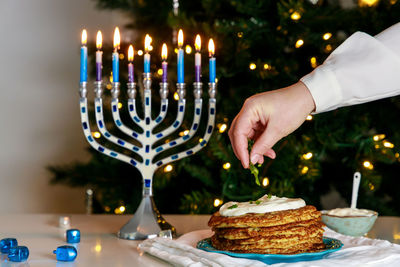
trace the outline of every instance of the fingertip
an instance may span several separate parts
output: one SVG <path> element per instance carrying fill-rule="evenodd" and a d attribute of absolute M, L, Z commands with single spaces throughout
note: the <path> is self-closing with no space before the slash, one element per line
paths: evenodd
<path fill-rule="evenodd" d="M 272 159 L 275 159 L 276 158 L 276 154 L 274 150 L 273 149 L 269 149 L 265 154 L 267 156 Z"/>

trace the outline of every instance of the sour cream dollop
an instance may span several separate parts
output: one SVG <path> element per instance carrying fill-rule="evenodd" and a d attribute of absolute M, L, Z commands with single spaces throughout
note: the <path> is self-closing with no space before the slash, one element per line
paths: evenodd
<path fill-rule="evenodd" d="M 324 214 L 330 215 L 342 217 L 347 216 L 372 216 L 376 213 L 373 211 L 364 209 L 350 208 L 338 208 L 330 210 Z"/>
<path fill-rule="evenodd" d="M 219 210 L 220 214 L 227 217 L 232 216 L 238 216 L 250 213 L 258 213 L 256 214 L 278 211 L 293 209 L 297 209 L 305 206 L 306 205 L 304 200 L 299 198 L 289 198 L 272 196 L 265 195 L 259 199 L 255 201 L 243 202 L 235 202 L 233 201 L 225 203 Z"/>

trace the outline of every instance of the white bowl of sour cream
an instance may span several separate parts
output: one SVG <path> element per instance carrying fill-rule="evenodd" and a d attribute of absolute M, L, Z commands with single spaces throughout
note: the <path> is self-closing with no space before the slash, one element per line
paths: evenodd
<path fill-rule="evenodd" d="M 331 210 L 322 210 L 322 220 L 327 226 L 333 230 L 342 234 L 353 236 L 362 236 L 369 232 L 373 226 L 379 214 L 375 211 L 365 209 L 349 208 L 339 208 Z"/>

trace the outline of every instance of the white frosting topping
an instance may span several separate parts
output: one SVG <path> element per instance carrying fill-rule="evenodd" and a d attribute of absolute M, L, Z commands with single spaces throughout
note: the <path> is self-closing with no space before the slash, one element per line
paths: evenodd
<path fill-rule="evenodd" d="M 364 209 L 350 208 L 338 208 L 330 210 L 329 211 L 325 213 L 325 214 L 343 217 L 344 216 L 372 216 L 376 213 L 373 211 Z"/>
<path fill-rule="evenodd" d="M 278 211 L 301 208 L 306 205 L 304 200 L 299 198 L 292 198 L 278 197 L 274 196 L 268 197 L 268 195 L 265 195 L 259 199 L 255 201 L 243 202 L 235 202 L 233 201 L 225 203 L 220 209 L 219 211 L 222 216 L 238 216 L 250 213 L 264 213 Z"/>

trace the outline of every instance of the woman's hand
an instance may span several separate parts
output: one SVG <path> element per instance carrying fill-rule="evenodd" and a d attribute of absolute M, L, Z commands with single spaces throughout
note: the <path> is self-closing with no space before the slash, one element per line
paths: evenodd
<path fill-rule="evenodd" d="M 255 142 L 250 153 L 250 160 L 252 164 L 261 163 L 264 161 L 263 155 L 267 156 L 273 159 L 277 156 L 272 148 L 275 143 L 295 130 L 304 122 L 307 117 L 315 108 L 314 100 L 308 89 L 301 81 L 291 86 L 284 88 L 254 95 L 246 100 L 241 110 L 232 123 L 228 134 L 230 138 L 234 152 L 241 162 L 244 168 L 249 168 L 248 138 L 254 140 Z"/>

